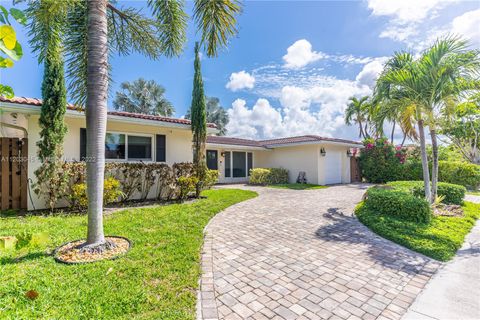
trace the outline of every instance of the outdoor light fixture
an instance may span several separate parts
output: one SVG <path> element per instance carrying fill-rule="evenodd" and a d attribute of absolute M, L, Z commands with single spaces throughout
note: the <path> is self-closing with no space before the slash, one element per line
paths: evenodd
<path fill-rule="evenodd" d="M 225 157 L 225 152 L 221 152 L 221 157 Z"/>
<path fill-rule="evenodd" d="M 326 152 L 324 148 L 322 147 L 320 150 L 321 157 L 322 155 L 323 157 L 326 156 Z"/>
<path fill-rule="evenodd" d="M 347 157 L 352 157 L 353 155 L 350 149 L 348 149 L 346 155 L 347 153 Z"/>

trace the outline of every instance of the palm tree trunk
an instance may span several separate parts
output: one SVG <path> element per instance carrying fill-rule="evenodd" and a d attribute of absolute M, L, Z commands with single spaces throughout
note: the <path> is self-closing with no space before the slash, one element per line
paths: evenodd
<path fill-rule="evenodd" d="M 433 203 L 437 197 L 438 172 L 438 165 L 439 167 L 438 158 L 438 145 L 437 141 L 436 130 L 434 126 L 432 124 L 430 131 L 431 138 L 432 142 L 432 155 L 433 159 L 432 164 L 432 188 L 431 203 Z"/>
<path fill-rule="evenodd" d="M 394 141 L 394 136 L 396 123 L 397 122 L 393 121 L 393 125 L 391 133 L 391 142 L 393 145 Z"/>
<path fill-rule="evenodd" d="M 426 148 L 425 136 L 424 129 L 424 121 L 420 119 L 419 121 L 418 119 L 418 127 L 420 142 L 420 146 L 422 163 L 423 177 L 424 181 L 425 197 L 427 201 L 431 201 L 430 180 L 428 162 Z"/>
<path fill-rule="evenodd" d="M 360 131 L 360 135 L 359 135 L 361 139 L 365 139 L 365 136 L 363 130 L 363 126 L 361 121 L 358 121 L 359 126 L 360 130 L 359 133 Z"/>
<path fill-rule="evenodd" d="M 87 0 L 88 14 L 87 77 L 86 124 L 87 142 L 87 183 L 88 205 L 88 223 L 87 246 L 96 246 L 104 244 L 105 240 L 103 226 L 103 189 L 105 158 L 105 143 L 107 116 L 108 72 L 107 13 L 107 0 Z"/>
<path fill-rule="evenodd" d="M 407 136 L 404 130 L 402 128 L 403 138 L 401 143 L 401 147 L 403 147 L 406 140 Z"/>

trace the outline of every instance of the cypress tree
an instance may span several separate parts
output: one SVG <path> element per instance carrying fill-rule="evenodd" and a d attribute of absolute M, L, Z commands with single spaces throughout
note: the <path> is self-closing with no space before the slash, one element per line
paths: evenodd
<path fill-rule="evenodd" d="M 193 135 L 193 161 L 199 183 L 197 184 L 196 191 L 196 197 L 200 196 L 201 189 L 204 182 L 207 168 L 206 165 L 206 138 L 207 134 L 206 113 L 206 101 L 204 91 L 203 81 L 201 73 L 201 65 L 199 53 L 199 45 L 197 41 L 195 46 L 194 77 L 191 110 L 191 128 Z"/>
<path fill-rule="evenodd" d="M 63 142 L 67 129 L 64 123 L 64 118 L 67 103 L 66 98 L 66 91 L 64 75 L 64 65 L 61 51 L 58 46 L 52 45 L 54 47 L 49 49 L 49 54 L 45 57 L 44 68 L 44 74 L 42 86 L 42 103 L 41 112 L 39 120 L 39 124 L 41 129 L 40 134 L 41 140 L 36 144 L 39 148 L 38 155 L 41 161 L 55 162 L 63 155 Z"/>

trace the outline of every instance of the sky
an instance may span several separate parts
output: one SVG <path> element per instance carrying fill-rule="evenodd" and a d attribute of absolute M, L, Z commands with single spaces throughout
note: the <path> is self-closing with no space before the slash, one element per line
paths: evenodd
<path fill-rule="evenodd" d="M 459 35 L 469 40 L 473 47 L 480 48 L 480 1 L 450 0 L 359 0 L 350 1 L 244 1 L 242 14 L 238 18 L 238 33 L 216 59 L 202 56 L 202 69 L 206 95 L 218 97 L 230 116 L 230 122 L 227 128 L 229 136 L 258 139 L 310 134 L 358 140 L 358 129 L 344 124 L 344 113 L 349 97 L 369 95 L 386 59 L 397 51 L 406 50 L 417 54 L 433 43 L 437 37 L 447 34 Z M 112 59 L 113 81 L 110 86 L 110 105 L 121 83 L 139 78 L 152 79 L 166 88 L 166 97 L 174 104 L 176 117 L 183 117 L 190 106 L 193 81 L 193 46 L 200 36 L 196 31 L 194 23 L 190 21 L 184 53 L 178 58 L 162 58 L 152 61 L 138 54 L 122 57 L 116 56 Z M 43 68 L 29 48 L 26 30 L 17 26 L 18 38 L 24 48 L 24 57 L 11 69 L 1 71 L 0 81 L 13 87 L 17 96 L 40 97 Z M 118 7 L 134 7 L 149 12 L 145 1 L 117 1 Z M 3 6 L 10 7 L 11 1 L 0 0 Z M 191 14 L 192 2 L 187 2 L 187 10 Z"/>

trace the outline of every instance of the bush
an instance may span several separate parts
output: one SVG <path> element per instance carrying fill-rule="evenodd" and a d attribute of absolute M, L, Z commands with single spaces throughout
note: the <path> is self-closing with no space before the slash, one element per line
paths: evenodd
<path fill-rule="evenodd" d="M 372 187 L 367 192 L 367 197 L 365 201 L 366 206 L 375 212 L 404 220 L 424 223 L 428 223 L 431 219 L 431 209 L 429 204 L 425 199 L 419 198 L 405 191 L 392 188 L 388 188 Z"/>
<path fill-rule="evenodd" d="M 480 187 L 480 165 L 473 164 L 464 162 L 459 162 L 439 161 L 439 181 L 460 185 L 475 190 Z"/>
<path fill-rule="evenodd" d="M 288 171 L 287 169 L 279 168 L 255 168 L 250 170 L 250 174 L 249 183 L 255 185 L 266 185 L 281 184 L 285 184 L 289 182 Z"/>
<path fill-rule="evenodd" d="M 205 180 L 203 186 L 203 190 L 207 190 L 209 189 L 218 182 L 219 174 L 218 170 L 213 170 L 207 169 L 206 174 Z"/>
<path fill-rule="evenodd" d="M 465 196 L 466 188 L 460 185 L 451 184 L 442 182 L 439 182 L 437 192 L 439 196 L 443 196 L 444 198 L 441 202 L 448 204 L 456 204 L 461 205 Z M 387 184 L 398 190 L 405 191 L 411 193 L 415 196 L 420 198 L 424 198 L 425 192 L 424 185 L 423 181 L 394 181 Z"/>
<path fill-rule="evenodd" d="M 187 199 L 189 194 L 195 191 L 197 183 L 198 183 L 198 178 L 197 178 L 193 176 L 186 177 L 188 176 L 182 176 L 177 179 L 177 183 L 179 187 L 179 200 L 183 201 Z"/>
<path fill-rule="evenodd" d="M 377 183 L 384 183 L 390 181 L 398 180 L 402 176 L 403 170 L 403 164 L 405 161 L 405 152 L 400 148 L 395 148 L 385 137 L 380 139 L 367 139 L 363 142 L 365 147 L 360 154 L 359 161 L 362 177 L 366 179 L 368 182 Z"/>
<path fill-rule="evenodd" d="M 83 210 L 88 206 L 87 188 L 86 183 L 77 183 L 71 187 L 72 192 L 69 197 L 71 207 L 76 209 Z M 120 188 L 120 182 L 112 177 L 110 177 L 104 180 L 104 194 L 103 199 L 105 205 L 118 201 L 123 194 Z"/>

